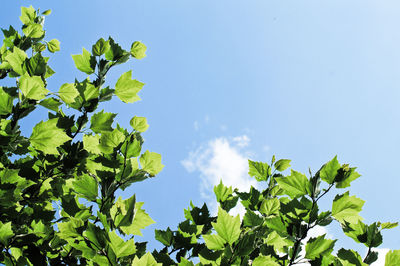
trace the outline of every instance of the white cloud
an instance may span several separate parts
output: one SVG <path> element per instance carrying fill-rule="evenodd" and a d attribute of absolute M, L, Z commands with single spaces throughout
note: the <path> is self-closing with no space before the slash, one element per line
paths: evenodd
<path fill-rule="evenodd" d="M 216 201 L 213 190 L 214 186 L 219 184 L 221 179 L 225 186 L 237 188 L 241 191 L 248 191 L 252 185 L 256 188 L 257 182 L 248 176 L 248 163 L 246 153 L 241 149 L 249 145 L 250 138 L 245 135 L 230 139 L 223 137 L 214 139 L 190 152 L 188 156 L 182 163 L 188 172 L 199 172 L 201 180 L 200 192 L 202 196 L 207 202 L 215 214 L 217 207 Z M 243 214 L 244 208 L 238 203 L 239 209 L 232 210 L 231 214 Z"/>

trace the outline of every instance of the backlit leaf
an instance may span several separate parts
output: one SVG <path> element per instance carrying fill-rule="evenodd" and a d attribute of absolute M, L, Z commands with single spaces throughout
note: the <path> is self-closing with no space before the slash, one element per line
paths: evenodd
<path fill-rule="evenodd" d="M 142 169 L 149 173 L 151 175 L 155 175 L 159 173 L 163 168 L 164 166 L 161 162 L 161 155 L 157 153 L 147 151 L 141 155 L 140 159 L 140 163 L 142 167 Z"/>
<path fill-rule="evenodd" d="M 281 159 L 277 161 L 274 165 L 275 169 L 282 172 L 283 171 L 290 167 L 290 164 L 291 160 L 287 159 Z"/>
<path fill-rule="evenodd" d="M 148 129 L 149 125 L 147 123 L 147 119 L 144 117 L 138 117 L 134 116 L 130 121 L 130 124 L 136 131 L 140 132 L 144 132 Z"/>
<path fill-rule="evenodd" d="M 20 78 L 19 83 L 19 87 L 22 93 L 25 97 L 29 99 L 40 100 L 44 98 L 49 91 L 44 87 L 44 84 L 41 78 L 42 77 L 36 76 L 30 77 L 29 75 L 25 74 Z"/>
<path fill-rule="evenodd" d="M 82 54 L 72 55 L 76 68 L 85 73 L 90 75 L 90 74 L 94 73 L 95 62 L 92 57 L 89 51 L 87 51 L 84 47 L 82 50 Z"/>
<path fill-rule="evenodd" d="M 336 240 L 325 239 L 325 234 L 314 238 L 310 238 L 306 245 L 306 253 L 305 257 L 309 259 L 313 259 L 317 258 L 326 254 L 330 254 L 333 250 L 334 245 L 336 241 Z"/>
<path fill-rule="evenodd" d="M 339 169 L 341 167 L 337 159 L 337 156 L 335 156 L 332 160 L 325 164 L 321 169 L 319 174 L 322 180 L 323 180 L 329 184 L 332 184 L 334 181 Z"/>
<path fill-rule="evenodd" d="M 46 121 L 47 122 L 42 121 L 35 126 L 30 137 L 30 141 L 33 147 L 41 151 L 46 154 L 58 154 L 57 147 L 58 147 L 70 139 L 64 131 L 63 129 L 57 127 L 58 118 L 54 118 Z"/>
<path fill-rule="evenodd" d="M 311 193 L 312 186 L 306 176 L 299 172 L 292 170 L 291 171 L 291 175 L 286 177 L 277 177 L 276 180 L 281 188 L 285 191 L 284 192 L 292 198 L 295 198 L 306 195 Z"/>
<path fill-rule="evenodd" d="M 79 194 L 80 194 L 85 198 L 92 201 L 95 201 L 97 197 L 98 193 L 98 186 L 97 182 L 95 178 L 87 174 L 81 174 L 73 184 L 74 185 L 73 189 Z"/>
<path fill-rule="evenodd" d="M 207 247 L 208 248 L 212 250 L 223 250 L 224 248 L 225 243 L 227 243 L 227 241 L 220 236 L 218 235 L 203 235 L 203 238 Z"/>
<path fill-rule="evenodd" d="M 118 80 L 115 86 L 115 93 L 123 102 L 130 103 L 140 100 L 140 98 L 137 94 L 142 88 L 144 84 L 136 80 L 131 80 L 132 72 L 133 71 L 129 71 L 125 73 L 121 75 L 121 76 Z"/>
<path fill-rule="evenodd" d="M 136 41 L 132 43 L 131 50 L 131 55 L 137 59 L 141 59 L 145 57 L 146 57 L 146 55 L 145 53 L 147 48 L 146 47 L 144 44 L 138 41 Z"/>
<path fill-rule="evenodd" d="M 231 245 L 239 238 L 240 232 L 240 218 L 238 214 L 236 217 L 231 216 L 224 210 L 220 207 L 218 207 L 218 216 L 217 221 L 215 224 L 213 221 L 212 225 L 218 234 L 220 236 Z"/>
<path fill-rule="evenodd" d="M 117 258 L 121 258 L 122 257 L 131 255 L 136 253 L 136 249 L 135 244 L 133 239 L 130 239 L 126 241 L 119 236 L 117 234 L 115 230 L 108 233 L 110 241 L 111 248 L 112 248 Z"/>
<path fill-rule="evenodd" d="M 47 49 L 52 53 L 53 53 L 60 50 L 60 42 L 56 39 L 52 39 L 51 41 L 47 42 Z"/>
<path fill-rule="evenodd" d="M 354 224 L 363 219 L 359 215 L 359 213 L 362 209 L 363 204 L 366 202 L 360 199 L 355 196 L 349 196 L 349 191 L 341 195 L 337 195 L 334 200 L 332 206 L 332 215 L 335 219 L 341 223 L 345 223 L 343 222 L 346 221 L 350 223 Z"/>
<path fill-rule="evenodd" d="M 113 130 L 111 126 L 115 117 L 116 117 L 116 114 L 104 112 L 104 110 L 101 110 L 103 111 L 97 113 L 92 116 L 91 121 L 91 125 L 90 127 L 94 133 L 100 133 L 106 131 L 111 131 Z"/>
<path fill-rule="evenodd" d="M 12 112 L 13 104 L 13 97 L 7 93 L 6 93 L 2 87 L 0 87 L 0 115 L 6 115 Z"/>

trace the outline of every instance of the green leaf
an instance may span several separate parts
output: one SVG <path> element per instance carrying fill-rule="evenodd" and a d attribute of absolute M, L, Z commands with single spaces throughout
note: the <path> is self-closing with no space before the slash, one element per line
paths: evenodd
<path fill-rule="evenodd" d="M 239 238 L 240 232 L 240 218 L 238 214 L 236 217 L 231 216 L 225 211 L 220 207 L 218 207 L 218 216 L 217 221 L 215 224 L 213 221 L 212 225 L 218 234 L 220 236 L 225 240 L 231 245 Z"/>
<path fill-rule="evenodd" d="M 272 216 L 277 215 L 279 214 L 280 206 L 280 202 L 278 198 L 267 198 L 269 199 L 264 199 L 262 203 L 260 208 L 260 212 L 268 217 Z"/>
<path fill-rule="evenodd" d="M 290 167 L 290 164 L 291 160 L 287 159 L 281 159 L 277 161 L 274 165 L 275 169 L 281 172 L 285 170 Z"/>
<path fill-rule="evenodd" d="M 73 182 L 74 187 L 73 188 L 77 193 L 82 195 L 85 198 L 91 201 L 95 201 L 97 197 L 98 193 L 98 186 L 97 182 L 95 178 L 90 176 L 87 174 L 81 174 L 77 179 L 77 180 Z"/>
<path fill-rule="evenodd" d="M 194 266 L 193 262 L 190 261 L 183 257 L 181 257 L 181 259 L 179 263 L 178 262 L 178 266 Z"/>
<path fill-rule="evenodd" d="M 168 226 L 167 230 L 155 230 L 155 239 L 157 240 L 166 246 L 171 246 L 173 241 L 173 233 Z"/>
<path fill-rule="evenodd" d="M 79 93 L 74 84 L 68 83 L 66 83 L 62 85 L 59 90 L 59 95 L 62 100 L 67 104 L 71 104 L 75 102 L 75 98 L 79 96 Z"/>
<path fill-rule="evenodd" d="M 335 181 L 337 181 L 336 188 L 345 188 L 350 186 L 350 183 L 356 179 L 361 176 L 361 175 L 354 170 L 356 170 L 355 166 L 354 168 L 349 168 L 348 165 L 344 165 L 339 171 L 339 173 Z"/>
<path fill-rule="evenodd" d="M 19 83 L 19 87 L 22 93 L 25 97 L 29 99 L 40 100 L 44 98 L 49 91 L 44 87 L 44 84 L 41 78 L 42 77 L 36 76 L 31 77 L 27 74 L 24 74 L 24 75 L 20 77 Z"/>
<path fill-rule="evenodd" d="M 60 42 L 56 39 L 52 39 L 51 41 L 47 42 L 47 48 L 49 51 L 49 52 L 53 53 L 60 50 Z"/>
<path fill-rule="evenodd" d="M 27 57 L 26 53 L 22 50 L 15 46 L 13 47 L 13 51 L 12 53 L 8 53 L 5 57 L 5 60 L 9 63 L 13 70 L 15 72 L 20 75 L 23 75 L 25 72 L 22 65 Z"/>
<path fill-rule="evenodd" d="M 118 147 L 125 139 L 125 135 L 120 131 L 117 129 L 112 130 L 114 131 L 108 132 L 102 132 L 100 139 L 100 145 L 99 147 L 102 152 L 108 154 L 112 153 L 114 148 Z"/>
<path fill-rule="evenodd" d="M 96 44 L 92 46 L 92 51 L 93 55 L 98 56 L 100 56 L 105 53 L 110 49 L 110 45 L 108 40 L 106 41 L 102 38 L 100 38 L 96 43 Z"/>
<path fill-rule="evenodd" d="M 136 200 L 135 193 L 133 196 L 128 199 L 124 200 L 123 201 L 121 197 L 120 196 L 110 210 L 110 214 L 114 221 L 115 226 L 118 227 L 123 226 L 127 226 L 131 225 L 133 220 L 135 207 Z"/>
<path fill-rule="evenodd" d="M 162 266 L 162 263 L 157 263 L 157 262 L 151 254 L 152 253 L 147 252 L 145 255 L 140 258 L 140 260 L 136 255 L 131 265 L 134 266 Z"/>
<path fill-rule="evenodd" d="M 338 251 L 337 255 L 341 263 L 345 266 L 350 266 L 354 265 L 358 266 L 362 266 L 366 265 L 363 261 L 360 255 L 355 251 L 351 250 L 347 250 L 342 248 Z"/>
<path fill-rule="evenodd" d="M 125 73 L 121 75 L 121 76 L 118 80 L 115 86 L 115 93 L 123 102 L 128 103 L 132 103 L 136 101 L 140 100 L 140 98 L 137 94 L 142 88 L 144 84 L 136 80 L 131 80 L 132 72 L 133 71 L 129 71 Z"/>
<path fill-rule="evenodd" d="M 50 10 L 52 9 L 49 9 L 44 11 L 43 10 L 42 15 L 46 15 L 44 16 L 50 15 L 52 11 Z"/>
<path fill-rule="evenodd" d="M 333 250 L 334 245 L 336 241 L 336 240 L 325 239 L 326 234 L 319 236 L 316 238 L 310 238 L 306 245 L 306 253 L 305 257 L 309 259 L 314 259 L 325 255 L 326 254 L 330 254 Z"/>
<path fill-rule="evenodd" d="M 83 236 L 84 236 L 90 240 L 91 242 L 95 244 L 95 248 L 100 251 L 103 246 L 104 248 L 106 241 L 107 243 L 106 235 L 105 231 L 104 231 L 100 228 L 92 223 L 89 222 L 87 225 L 86 231 L 83 232 Z"/>
<path fill-rule="evenodd" d="M 123 57 L 126 52 L 116 43 L 115 44 L 114 40 L 110 37 L 108 41 L 110 46 L 110 50 L 109 48 L 105 53 L 105 58 L 110 61 L 116 61 L 121 58 Z"/>
<path fill-rule="evenodd" d="M 218 235 L 203 235 L 203 238 L 208 249 L 213 250 L 223 250 L 225 246 L 226 245 L 224 244 L 228 242 L 220 236 Z"/>
<path fill-rule="evenodd" d="M 89 75 L 93 73 L 94 73 L 95 61 L 94 57 L 91 56 L 90 52 L 83 48 L 82 50 L 82 54 L 72 55 L 76 68 L 81 71 Z"/>
<path fill-rule="evenodd" d="M 345 223 L 343 222 L 346 221 L 352 224 L 354 224 L 363 219 L 359 215 L 359 213 L 362 209 L 363 204 L 366 202 L 360 199 L 355 196 L 349 196 L 349 191 L 341 195 L 337 195 L 334 200 L 332 206 L 332 215 L 335 219 L 341 223 Z"/>
<path fill-rule="evenodd" d="M 278 252 L 284 253 L 285 251 L 285 247 L 289 246 L 293 246 L 294 242 L 285 237 L 283 237 L 278 233 L 276 231 L 272 231 L 268 236 L 266 239 L 266 243 L 269 245 L 273 246 L 276 253 L 280 253 Z"/>
<path fill-rule="evenodd" d="M 134 116 L 130 121 L 130 124 L 136 131 L 140 132 L 144 132 L 148 129 L 149 125 L 147 123 L 147 119 L 144 117 L 138 117 Z"/>
<path fill-rule="evenodd" d="M 306 176 L 299 172 L 292 170 L 291 171 L 291 175 L 286 177 L 277 177 L 276 180 L 281 188 L 283 189 L 286 194 L 292 198 L 295 198 L 303 196 L 311 193 L 312 187 L 311 183 L 309 181 Z"/>
<path fill-rule="evenodd" d="M 91 99 L 96 99 L 99 95 L 99 88 L 94 86 L 90 81 L 88 77 L 87 79 L 86 79 L 82 82 L 77 82 L 76 85 L 77 90 L 80 92 L 81 98 L 82 96 L 85 101 L 93 100 Z"/>
<path fill-rule="evenodd" d="M 398 266 L 400 261 L 400 250 L 392 250 L 388 252 L 387 253 L 385 257 L 385 266 Z"/>
<path fill-rule="evenodd" d="M 249 160 L 248 159 L 249 170 L 248 174 L 253 177 L 255 177 L 257 181 L 267 181 L 268 178 L 271 174 L 271 169 L 269 165 L 267 163 L 257 162 Z"/>
<path fill-rule="evenodd" d="M 0 241 L 3 245 L 7 246 L 8 245 L 8 241 L 14 234 L 11 226 L 11 222 L 6 223 L 2 223 L 0 220 Z"/>
<path fill-rule="evenodd" d="M 149 173 L 149 174 L 153 176 L 157 174 L 162 170 L 164 166 L 161 162 L 161 155 L 157 153 L 147 151 L 141 155 L 140 159 L 140 163 L 142 167 L 142 169 Z"/>
<path fill-rule="evenodd" d="M 270 256 L 266 256 L 260 255 L 256 258 L 255 258 L 252 264 L 252 266 L 278 266 L 281 264 L 279 264 Z"/>
<path fill-rule="evenodd" d="M 258 215 L 250 210 L 247 209 L 247 210 L 243 218 L 243 222 L 244 226 L 248 227 L 252 227 L 260 225 L 263 223 L 263 218 Z"/>
<path fill-rule="evenodd" d="M 394 223 L 388 222 L 384 222 L 386 223 L 382 223 L 381 226 L 382 229 L 389 229 L 394 228 L 398 226 L 398 222 Z"/>
<path fill-rule="evenodd" d="M 22 23 L 26 25 L 30 23 L 31 22 L 33 22 L 36 17 L 36 13 L 35 9 L 31 6 L 29 7 L 21 7 L 21 14 L 20 19 Z"/>
<path fill-rule="evenodd" d="M 14 97 L 13 97 L 4 91 L 3 87 L 0 86 L 0 115 L 6 115 L 11 113 L 12 111 L 13 105 L 13 101 Z"/>
<path fill-rule="evenodd" d="M 99 135 L 85 135 L 84 134 L 83 139 L 84 148 L 88 151 L 94 154 L 101 154 L 101 151 L 99 147 L 100 137 Z"/>
<path fill-rule="evenodd" d="M 57 127 L 58 118 L 54 118 L 49 120 L 45 122 L 42 121 L 35 126 L 30 137 L 30 141 L 32 146 L 46 154 L 53 154 L 57 155 L 58 153 L 56 148 L 60 146 L 67 141 L 71 139 L 71 138 L 67 136 L 63 129 Z"/>
<path fill-rule="evenodd" d="M 137 59 L 141 59 L 145 57 L 146 57 L 146 55 L 145 53 L 147 48 L 146 47 L 144 44 L 138 41 L 136 41 L 132 43 L 130 52 L 132 56 L 136 58 Z"/>
<path fill-rule="evenodd" d="M 47 98 L 42 100 L 39 104 L 46 108 L 47 108 L 53 111 L 58 112 L 60 104 L 61 106 L 62 104 L 58 99 L 51 97 L 52 98 Z"/>
<path fill-rule="evenodd" d="M 113 130 L 111 126 L 115 117 L 116 117 L 116 114 L 112 113 L 104 113 L 104 110 L 95 114 L 91 117 L 91 125 L 90 127 L 94 133 L 100 133 L 106 131 L 111 131 Z"/>
<path fill-rule="evenodd" d="M 38 53 L 32 57 L 28 60 L 28 64 L 26 64 L 27 69 L 31 77 L 32 76 L 42 76 L 46 71 L 47 64 L 46 62 L 48 58 L 44 58 L 40 53 Z"/>
<path fill-rule="evenodd" d="M 44 31 L 42 25 L 35 23 L 31 23 L 25 27 L 23 27 L 22 31 L 27 37 L 34 38 L 40 38 L 44 35 Z"/>
<path fill-rule="evenodd" d="M 121 152 L 123 153 L 124 157 L 129 158 L 136 157 L 140 155 L 141 147 L 141 143 L 136 138 L 131 141 L 131 138 L 128 138 L 121 147 Z"/>
<path fill-rule="evenodd" d="M 141 208 L 144 203 L 142 202 L 138 202 L 135 204 L 135 208 L 134 213 L 135 213 L 133 221 L 131 225 L 129 226 L 121 226 L 121 229 L 124 233 L 142 236 L 142 234 L 140 230 L 143 229 L 152 224 L 155 223 L 146 212 L 142 209 Z"/>
<path fill-rule="evenodd" d="M 134 239 L 129 239 L 131 240 L 125 241 L 119 236 L 117 234 L 115 230 L 108 233 L 110 241 L 110 245 L 114 252 L 117 258 L 119 258 L 131 255 L 136 253 L 136 249 L 134 241 Z"/>
<path fill-rule="evenodd" d="M 227 200 L 230 195 L 231 197 L 232 193 L 232 187 L 229 187 L 229 188 L 223 185 L 222 181 L 221 179 L 219 185 L 215 186 L 214 187 L 214 192 L 216 196 L 218 202 L 223 202 Z"/>
<path fill-rule="evenodd" d="M 337 159 L 337 156 L 335 156 L 332 160 L 325 164 L 321 169 L 319 174 L 322 180 L 323 180 L 329 184 L 332 184 L 334 181 L 339 169 L 341 167 Z"/>

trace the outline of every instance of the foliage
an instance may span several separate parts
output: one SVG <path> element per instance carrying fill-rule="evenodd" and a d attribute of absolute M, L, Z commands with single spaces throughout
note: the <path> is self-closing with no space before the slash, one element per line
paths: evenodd
<path fill-rule="evenodd" d="M 47 52 L 53 53 L 60 50 L 60 42 L 55 39 L 45 42 L 44 18 L 50 11 L 40 12 L 31 7 L 21 7 L 22 34 L 10 26 L 8 30 L 3 30 L 4 38 L 0 53 L 0 78 L 13 85 L 0 87 L 0 251 L 0 264 L 13 265 L 193 265 L 195 261 L 200 265 L 292 265 L 305 261 L 313 265 L 365 265 L 376 261 L 378 254 L 372 250 L 382 244 L 381 230 L 397 227 L 397 223 L 381 223 L 365 224 L 359 214 L 365 202 L 346 191 L 335 196 L 330 211 L 321 211 L 317 203 L 335 187 L 339 189 L 348 188 L 351 182 L 360 176 L 354 167 L 339 163 L 336 157 L 327 163 L 316 173 L 308 176 L 293 170 L 285 176 L 291 160 L 283 159 L 269 163 L 249 161 L 249 174 L 259 182 L 257 188 L 252 187 L 248 193 L 220 184 L 213 189 L 219 204 L 217 217 L 211 216 L 207 206 L 197 207 L 192 204 L 184 211 L 185 219 L 176 229 L 155 230 L 155 238 L 165 246 L 160 251 L 147 252 L 146 242 L 135 242 L 134 235 L 141 235 L 141 230 L 154 222 L 133 195 L 129 199 L 116 198 L 117 191 L 126 189 L 132 184 L 157 175 L 163 168 L 160 154 L 148 151 L 142 152 L 143 140 L 141 134 L 149 128 L 145 117 L 134 116 L 130 122 L 132 129 L 124 129 L 118 124 L 114 125 L 115 114 L 97 110 L 99 103 L 109 101 L 115 95 L 126 104 L 140 100 L 138 94 L 144 84 L 132 78 L 131 70 L 122 74 L 114 86 L 105 86 L 106 75 L 110 69 L 133 58 L 140 59 L 145 57 L 146 45 L 136 41 L 132 45 L 130 51 L 126 51 L 111 38 L 98 40 L 90 51 L 83 49 L 82 54 L 72 55 L 76 68 L 87 75 L 86 79 L 61 85 L 57 93 L 47 89 L 47 80 L 55 73 L 48 64 Z M 311 229 L 329 225 L 335 219 L 343 229 L 344 234 L 367 247 L 367 254 L 364 259 L 355 251 L 342 248 L 334 252 L 336 240 L 329 239 L 324 235 L 308 238 Z M 40 106 L 48 110 L 48 118 L 34 125 L 30 137 L 23 136 L 19 125 Z M 399 265 L 400 249 L 386 254 L 386 265 Z M 242 218 L 228 213 L 240 203 L 246 212 Z"/>

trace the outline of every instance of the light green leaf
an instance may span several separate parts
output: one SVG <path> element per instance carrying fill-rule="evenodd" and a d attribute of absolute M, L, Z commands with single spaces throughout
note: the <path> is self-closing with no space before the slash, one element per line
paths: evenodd
<path fill-rule="evenodd" d="M 27 37 L 34 38 L 40 38 L 44 35 L 44 31 L 42 25 L 35 23 L 31 23 L 26 26 L 28 27 L 23 27 L 22 31 Z"/>
<path fill-rule="evenodd" d="M 20 75 L 23 75 L 25 72 L 22 65 L 27 57 L 26 53 L 22 50 L 20 49 L 16 46 L 13 47 L 13 51 L 12 53 L 8 53 L 5 57 L 5 59 L 9 64 L 12 67 L 13 71 Z"/>
<path fill-rule="evenodd" d="M 240 218 L 238 214 L 236 217 L 231 216 L 224 210 L 220 207 L 218 207 L 218 216 L 217 221 L 215 224 L 213 221 L 212 225 L 218 234 L 220 236 L 225 240 L 231 245 L 239 238 L 240 234 Z"/>
<path fill-rule="evenodd" d="M 266 163 L 261 162 L 257 162 L 249 160 L 248 159 L 249 170 L 248 174 L 253 177 L 255 177 L 257 181 L 267 181 L 268 178 L 271 174 L 271 170 L 270 166 Z"/>
<path fill-rule="evenodd" d="M 94 99 L 96 99 L 99 95 L 99 88 L 94 86 L 90 81 L 89 78 L 88 78 L 83 81 L 84 82 L 76 83 L 76 87 L 82 97 L 87 101 Z"/>
<path fill-rule="evenodd" d="M 314 259 L 325 255 L 326 254 L 330 254 L 333 250 L 334 245 L 336 241 L 336 240 L 325 239 L 325 234 L 314 238 L 310 238 L 306 245 L 306 253 L 305 257 L 309 259 Z"/>
<path fill-rule="evenodd" d="M 131 80 L 132 72 L 133 71 L 129 71 L 125 73 L 121 75 L 121 76 L 118 80 L 115 86 L 115 93 L 123 102 L 128 103 L 132 103 L 136 101 L 140 100 L 140 98 L 137 94 L 142 88 L 144 84 L 136 80 Z"/>
<path fill-rule="evenodd" d="M 285 170 L 290 167 L 290 164 L 291 160 L 287 159 L 281 159 L 277 161 L 274 165 L 275 169 L 281 172 Z"/>
<path fill-rule="evenodd" d="M 332 184 L 334 181 L 339 169 L 341 167 L 337 159 L 337 156 L 335 156 L 332 160 L 325 164 L 321 169 L 319 174 L 322 180 L 323 180 L 329 184 Z"/>
<path fill-rule="evenodd" d="M 147 119 L 144 117 L 138 117 L 134 116 L 130 121 L 130 124 L 136 131 L 140 132 L 144 132 L 148 129 L 149 125 L 147 123 Z"/>
<path fill-rule="evenodd" d="M 341 223 L 345 223 L 343 222 L 346 221 L 352 224 L 357 224 L 358 221 L 362 220 L 362 218 L 359 214 L 365 202 L 355 196 L 349 196 L 349 191 L 341 195 L 337 195 L 334 200 L 332 206 L 332 215 L 335 219 Z"/>
<path fill-rule="evenodd" d="M 138 202 L 135 204 L 134 217 L 134 218 L 131 225 L 129 226 L 121 226 L 121 229 L 124 233 L 142 236 L 142 234 L 140 230 L 143 229 L 152 224 L 155 223 L 146 212 L 142 209 L 141 208 L 144 203 L 142 202 Z"/>
<path fill-rule="evenodd" d="M 79 94 L 78 90 L 76 89 L 74 84 L 68 83 L 66 83 L 62 85 L 59 90 L 59 95 L 62 100 L 67 104 L 71 104 L 75 102 L 75 98 L 80 95 Z"/>
<path fill-rule="evenodd" d="M 87 51 L 84 47 L 82 50 L 82 54 L 72 55 L 76 68 L 85 73 L 89 75 L 93 73 L 94 73 L 95 61 L 92 57 L 89 51 Z"/>
<path fill-rule="evenodd" d="M 131 255 L 136 253 L 136 247 L 133 238 L 126 241 L 119 236 L 117 234 L 115 230 L 108 233 L 110 241 L 110 245 L 114 252 L 117 258 L 121 258 L 122 257 Z"/>
<path fill-rule="evenodd" d="M 311 183 L 309 181 L 306 176 L 299 172 L 292 170 L 291 171 L 291 175 L 286 177 L 277 177 L 276 180 L 281 188 L 283 189 L 286 194 L 292 198 L 295 198 L 303 196 L 311 193 L 312 187 Z"/>
<path fill-rule="evenodd" d="M 389 222 L 384 222 L 386 223 L 382 223 L 381 226 L 382 229 L 389 229 L 394 228 L 398 226 L 398 222 L 393 223 Z"/>
<path fill-rule="evenodd" d="M 60 42 L 56 39 L 52 39 L 51 41 L 47 42 L 47 49 L 52 53 L 53 53 L 60 50 Z"/>
<path fill-rule="evenodd" d="M 98 56 L 100 56 L 105 53 L 110 49 L 110 45 L 108 40 L 106 41 L 102 38 L 100 38 L 96 43 L 96 44 L 92 46 L 92 51 L 93 55 Z"/>
<path fill-rule="evenodd" d="M 385 260 L 385 266 L 399 266 L 400 258 L 400 250 L 390 250 L 390 251 L 386 253 Z"/>
<path fill-rule="evenodd" d="M 8 241 L 14 234 L 11 226 L 11 222 L 5 223 L 3 224 L 0 220 L 0 241 L 3 245 L 7 246 L 8 245 Z"/>
<path fill-rule="evenodd" d="M 153 176 L 157 174 L 162 170 L 164 166 L 161 162 L 161 155 L 157 153 L 147 151 L 141 155 L 140 159 L 140 163 L 142 167 L 142 169 L 149 173 L 149 174 Z"/>
<path fill-rule="evenodd" d="M 141 147 L 141 143 L 136 138 L 132 141 L 131 142 L 131 138 L 128 138 L 121 147 L 121 152 L 123 153 L 124 157 L 129 158 L 136 157 L 140 155 Z"/>
<path fill-rule="evenodd" d="M 193 262 L 190 261 L 183 257 L 181 257 L 181 259 L 179 263 L 178 262 L 178 266 L 194 266 Z"/>
<path fill-rule="evenodd" d="M 284 248 L 288 246 L 293 246 L 294 242 L 285 237 L 283 237 L 276 232 L 277 231 L 272 231 L 268 236 L 266 240 L 267 244 L 273 246 L 276 253 L 277 251 L 277 253 L 281 252 L 281 253 L 285 252 L 285 249 Z"/>
<path fill-rule="evenodd" d="M 49 9 L 44 11 L 43 10 L 42 15 L 46 15 L 44 16 L 50 15 L 52 11 L 50 10 L 52 9 Z"/>
<path fill-rule="evenodd" d="M 280 206 L 280 202 L 278 198 L 267 198 L 269 199 L 264 199 L 261 205 L 260 210 L 261 213 L 266 215 L 268 217 L 272 216 L 277 215 L 279 214 Z"/>
<path fill-rule="evenodd" d="M 26 25 L 30 23 L 31 22 L 33 22 L 36 17 L 36 13 L 35 9 L 31 6 L 29 7 L 21 7 L 21 14 L 20 19 L 22 23 Z"/>
<path fill-rule="evenodd" d="M 136 255 L 131 265 L 134 266 L 162 266 L 162 263 L 157 263 L 157 262 L 151 254 L 152 253 L 147 252 L 145 255 L 140 258 L 140 260 Z"/>
<path fill-rule="evenodd" d="M 252 266 L 278 266 L 281 264 L 279 264 L 270 256 L 266 256 L 260 255 L 256 258 L 255 258 L 252 264 Z"/>
<path fill-rule="evenodd" d="M 100 145 L 99 147 L 102 152 L 108 154 L 112 153 L 114 148 L 115 148 L 124 141 L 125 137 L 125 136 L 122 132 L 117 129 L 112 130 L 114 131 L 108 132 L 102 132 L 100 139 Z"/>
<path fill-rule="evenodd" d="M 213 250 L 223 250 L 224 248 L 225 243 L 227 243 L 227 241 L 218 235 L 203 235 L 203 238 L 208 249 Z"/>
<path fill-rule="evenodd" d="M 147 56 L 145 54 L 147 47 L 142 43 L 138 41 L 134 41 L 136 42 L 133 42 L 131 48 L 131 52 L 130 50 L 131 55 L 137 59 L 141 59 Z"/>
<path fill-rule="evenodd" d="M 92 116 L 91 121 L 91 125 L 90 127 L 94 133 L 100 133 L 106 131 L 111 131 L 113 130 L 111 126 L 115 117 L 116 117 L 116 114 L 112 113 L 104 113 L 104 109 L 103 111 L 97 113 Z"/>
<path fill-rule="evenodd" d="M 40 100 L 44 98 L 49 91 L 44 87 L 44 84 L 41 78 L 42 77 L 36 76 L 31 77 L 27 74 L 25 74 L 20 78 L 19 83 L 19 87 L 22 93 L 25 97 L 29 99 Z"/>
<path fill-rule="evenodd" d="M 82 195 L 85 198 L 91 201 L 95 201 L 97 197 L 98 193 L 98 186 L 97 182 L 95 178 L 86 174 L 81 174 L 73 183 L 74 187 L 73 188 L 77 193 Z"/>
<path fill-rule="evenodd" d="M 57 99 L 52 97 L 51 98 L 47 98 L 42 100 L 39 104 L 44 107 L 56 112 L 58 112 L 59 108 L 59 107 L 62 103 Z"/>
<path fill-rule="evenodd" d="M 229 188 L 223 185 L 222 181 L 221 179 L 219 185 L 215 186 L 214 187 L 214 192 L 216 196 L 218 202 L 223 202 L 227 200 L 230 195 L 232 195 L 232 187 L 229 187 Z"/>
<path fill-rule="evenodd" d="M 84 148 L 88 151 L 94 154 L 101 154 L 101 151 L 99 147 L 100 137 L 100 135 L 85 135 L 84 134 L 83 139 Z"/>
<path fill-rule="evenodd" d="M 4 90 L 0 85 L 0 115 L 6 115 L 11 113 L 12 112 L 13 104 L 13 97 L 4 91 Z"/>
<path fill-rule="evenodd" d="M 71 139 L 71 138 L 67 136 L 63 129 L 57 127 L 58 118 L 54 118 L 49 120 L 45 122 L 42 121 L 35 126 L 30 137 L 31 145 L 35 148 L 41 151 L 46 154 L 53 154 L 57 155 L 58 153 L 56 148 L 60 146 L 67 141 Z"/>

